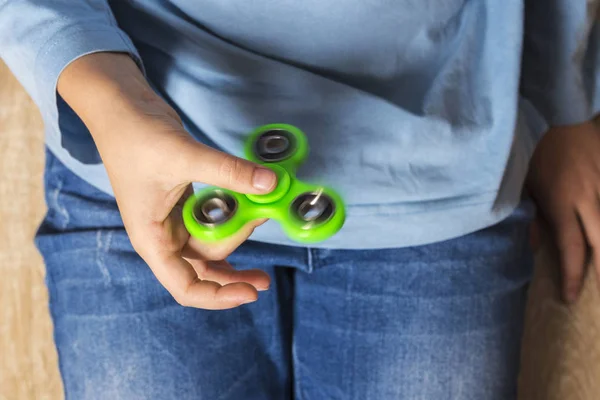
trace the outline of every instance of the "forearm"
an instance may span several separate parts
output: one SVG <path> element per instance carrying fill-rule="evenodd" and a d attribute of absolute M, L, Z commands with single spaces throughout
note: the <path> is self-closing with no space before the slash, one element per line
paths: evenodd
<path fill-rule="evenodd" d="M 81 57 L 66 67 L 59 78 L 57 88 L 58 92 L 61 96 L 80 117 L 90 130 L 97 131 L 113 121 L 118 120 L 135 109 L 140 107 L 143 103 L 160 101 L 158 97 L 150 87 L 138 66 L 128 54 L 120 53 L 101 52 Z"/>

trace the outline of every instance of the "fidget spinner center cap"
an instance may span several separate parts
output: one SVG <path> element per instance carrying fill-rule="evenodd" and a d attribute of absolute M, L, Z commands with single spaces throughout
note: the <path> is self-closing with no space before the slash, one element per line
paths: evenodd
<path fill-rule="evenodd" d="M 286 159 L 296 150 L 296 139 L 290 132 L 283 129 L 272 129 L 262 133 L 256 140 L 253 149 L 255 154 L 261 161 L 269 163 L 278 162 Z"/>
<path fill-rule="evenodd" d="M 277 176 L 277 185 L 273 191 L 267 194 L 258 195 L 254 194 L 247 194 L 246 197 L 255 203 L 264 204 L 272 203 L 277 201 L 287 194 L 289 190 L 291 183 L 291 179 L 288 172 L 283 168 L 277 165 L 263 165 L 266 167 L 274 171 Z"/>

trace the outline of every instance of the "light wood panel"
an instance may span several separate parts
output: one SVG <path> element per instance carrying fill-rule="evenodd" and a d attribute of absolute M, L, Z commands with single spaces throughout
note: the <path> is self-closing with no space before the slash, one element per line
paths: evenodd
<path fill-rule="evenodd" d="M 45 204 L 43 196 L 42 174 L 44 159 L 42 126 L 37 109 L 4 65 L 0 61 L 0 400 L 30 400 L 61 399 L 62 388 L 57 367 L 57 358 L 51 334 L 51 322 L 48 311 L 48 297 L 44 282 L 44 268 L 43 263 L 33 244 L 34 233 L 45 211 Z"/>

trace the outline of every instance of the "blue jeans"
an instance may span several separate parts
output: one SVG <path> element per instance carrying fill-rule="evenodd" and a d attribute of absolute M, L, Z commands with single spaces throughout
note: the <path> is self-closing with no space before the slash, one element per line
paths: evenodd
<path fill-rule="evenodd" d="M 458 239 L 421 247 L 364 251 L 319 250 L 246 242 L 229 258 L 237 268 L 262 268 L 272 276 L 272 289 L 260 294 L 259 301 L 229 311 L 207 311 L 181 307 L 174 301 L 135 252 L 128 240 L 114 199 L 81 180 L 48 153 L 46 173 L 47 215 L 35 239 L 47 265 L 47 281 L 57 349 L 67 400 L 107 399 L 310 400 L 466 399 L 483 400 L 515 399 L 524 306 L 532 268 L 532 254 L 528 246 L 528 227 L 535 210 L 527 200 L 508 219 L 498 225 Z"/>

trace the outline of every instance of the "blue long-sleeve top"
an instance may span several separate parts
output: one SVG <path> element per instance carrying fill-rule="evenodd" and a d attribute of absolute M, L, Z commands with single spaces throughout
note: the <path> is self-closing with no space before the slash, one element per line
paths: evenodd
<path fill-rule="evenodd" d="M 181 114 L 187 130 L 200 141 L 239 156 L 245 136 L 256 126 L 277 121 L 298 126 L 307 134 L 311 148 L 309 160 L 299 172 L 302 179 L 326 182 L 342 194 L 348 206 L 348 219 L 340 233 L 319 246 L 339 248 L 375 248 L 417 245 L 453 238 L 491 225 L 508 216 L 519 202 L 529 159 L 537 141 L 550 125 L 576 124 L 593 118 L 599 108 L 598 0 L 377 0 L 363 1 L 221 0 L 217 1 L 185 0 L 0 0 L 0 55 L 33 98 L 44 116 L 47 146 L 68 167 L 97 188 L 112 194 L 109 180 L 87 129 L 56 93 L 56 82 L 62 70 L 73 60 L 90 53 L 105 51 L 128 52 L 142 67 L 152 86 Z M 291 245 L 276 223 L 269 222 L 255 232 L 252 239 Z"/>

